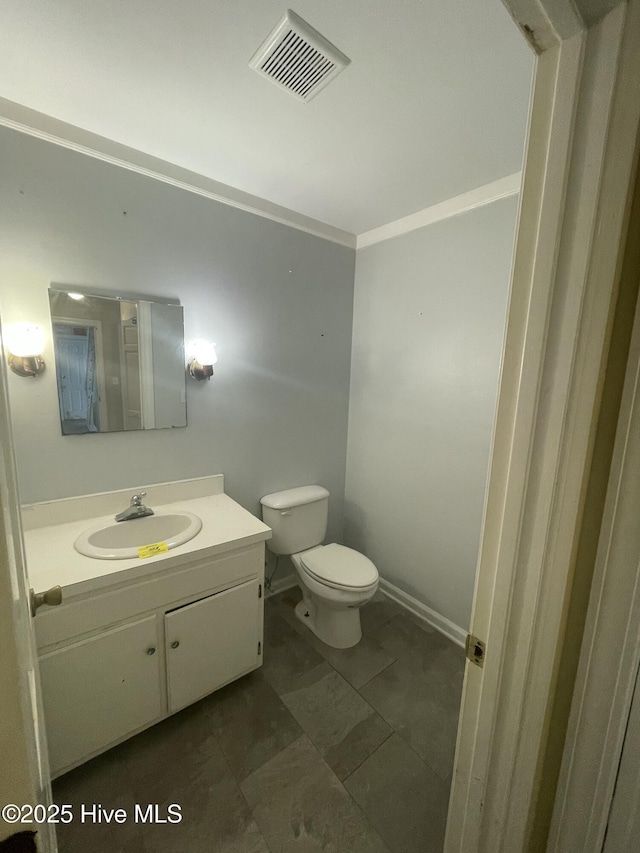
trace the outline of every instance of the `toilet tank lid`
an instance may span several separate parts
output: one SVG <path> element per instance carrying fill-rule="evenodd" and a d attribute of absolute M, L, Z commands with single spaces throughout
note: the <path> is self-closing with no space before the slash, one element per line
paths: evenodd
<path fill-rule="evenodd" d="M 308 485 L 272 493 L 262 497 L 260 502 L 263 506 L 274 509 L 285 509 L 314 502 L 329 497 L 329 491 L 322 486 L 314 485 Z"/>

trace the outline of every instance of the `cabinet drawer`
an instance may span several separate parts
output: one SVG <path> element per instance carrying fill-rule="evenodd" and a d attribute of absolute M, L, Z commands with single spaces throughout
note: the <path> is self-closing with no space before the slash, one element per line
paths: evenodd
<path fill-rule="evenodd" d="M 173 713 L 259 665 L 261 661 L 262 619 L 262 602 L 257 581 L 252 581 L 198 601 L 165 614 L 165 629 L 169 712 Z"/>
<path fill-rule="evenodd" d="M 156 616 L 151 616 L 41 656 L 39 660 L 43 700 L 52 775 L 162 716 L 161 672 L 162 658 L 158 645 Z"/>
<path fill-rule="evenodd" d="M 133 618 L 138 615 L 203 593 L 207 593 L 261 575 L 264 563 L 264 545 L 260 543 L 245 549 L 198 561 L 179 569 L 167 570 L 144 580 L 63 604 L 58 607 L 40 610 L 35 621 L 35 626 L 38 649 L 42 649 L 114 624 Z"/>

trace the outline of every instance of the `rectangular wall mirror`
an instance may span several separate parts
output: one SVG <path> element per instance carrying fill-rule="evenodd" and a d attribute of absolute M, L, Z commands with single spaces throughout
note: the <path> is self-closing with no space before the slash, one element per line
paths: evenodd
<path fill-rule="evenodd" d="M 83 292 L 74 287 L 67 290 L 58 287 L 49 289 L 49 296 L 61 427 L 63 435 L 177 427 L 186 427 L 186 402 L 183 315 L 182 306 L 126 297 L 105 297 Z"/>

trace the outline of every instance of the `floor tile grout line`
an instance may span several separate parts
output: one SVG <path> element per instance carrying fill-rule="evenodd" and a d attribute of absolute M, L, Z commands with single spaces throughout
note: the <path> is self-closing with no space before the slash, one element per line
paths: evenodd
<path fill-rule="evenodd" d="M 212 735 L 221 753 L 225 763 L 246 806 L 250 815 L 255 822 L 260 832 L 261 837 L 267 849 L 268 853 L 274 853 L 267 841 L 260 823 L 255 814 L 255 809 L 252 808 L 242 788 L 242 782 L 252 774 L 248 774 L 243 780 L 239 779 L 237 774 L 233 770 L 221 745 L 218 738 L 212 729 Z M 288 748 L 289 744 L 282 749 L 262 765 L 251 772 L 253 773 L 260 769 L 272 759 L 281 754 L 284 749 Z M 205 713 L 213 725 L 212 718 Z"/>
<path fill-rule="evenodd" d="M 435 768 L 430 764 L 428 760 L 422 757 L 402 733 L 394 728 L 394 732 L 400 737 L 407 746 L 428 769 L 432 773 L 442 782 L 445 783 L 446 779 L 444 781 Z M 390 721 L 384 720 L 388 723 Z"/>
<path fill-rule="evenodd" d="M 355 687 L 331 662 L 325 655 L 321 649 L 317 649 L 303 633 L 296 631 L 298 635 L 307 645 L 313 651 L 315 651 L 322 656 L 323 660 L 355 690 L 360 694 L 360 690 L 381 674 L 399 660 L 396 656 L 378 672 L 373 675 L 359 687 Z M 403 612 L 395 614 L 376 627 L 376 630 L 385 626 L 399 615 L 403 615 Z M 278 614 L 283 621 L 295 630 L 291 624 L 282 615 Z M 367 701 L 363 695 L 361 698 L 370 706 L 375 713 L 378 713 Z M 308 630 L 310 634 L 313 634 Z"/>
<path fill-rule="evenodd" d="M 136 787 L 134 783 L 134 777 L 131 766 L 132 758 L 132 749 L 130 748 L 123 752 L 123 755 L 129 786 L 134 798 L 134 802 L 138 802 L 138 795 Z M 139 827 L 138 836 L 143 848 L 143 853 L 153 853 L 149 849 L 147 843 L 149 840 L 145 831 L 146 824 L 144 824 Z"/>
<path fill-rule="evenodd" d="M 391 730 L 389 733 L 379 745 L 354 768 L 348 775 L 345 779 L 341 780 L 341 783 L 346 787 L 345 783 L 350 779 L 353 774 L 366 762 L 375 755 L 382 746 L 388 741 L 391 736 L 398 733 L 391 726 Z"/>
<path fill-rule="evenodd" d="M 391 728 L 391 732 L 384 738 L 385 742 L 391 735 L 395 730 L 391 724 L 380 715 L 370 704 L 365 698 L 361 696 L 357 690 L 349 683 L 347 679 L 345 679 L 343 675 L 332 666 L 329 662 L 325 660 L 324 663 L 326 663 L 335 675 L 336 675 L 343 681 L 353 690 L 354 690 L 363 702 L 368 706 L 372 713 L 372 714 L 367 717 L 368 720 L 372 716 L 377 716 L 381 719 Z M 305 734 L 308 738 L 314 747 L 314 748 L 318 749 L 310 734 L 304 728 L 300 722 L 294 717 L 304 731 Z M 378 750 L 384 741 L 376 747 L 372 753 L 360 762 L 359 766 Z M 284 698 L 280 697 L 282 702 L 284 702 Z M 317 665 L 321 666 L 322 664 Z M 290 709 L 290 713 L 292 713 Z"/>
<path fill-rule="evenodd" d="M 392 727 L 392 731 L 382 744 L 379 745 L 369 757 L 362 762 L 361 766 L 370 758 L 374 756 L 377 751 L 395 734 L 399 736 L 403 742 L 427 769 L 430 770 L 439 782 L 450 787 L 452 777 L 450 776 L 443 780 L 411 746 L 402 736 L 399 732 Z M 358 768 L 341 782 L 345 788 L 355 802 L 363 812 L 368 820 L 368 817 L 363 808 L 351 793 L 351 791 L 347 788 L 346 783 L 357 770 Z M 383 838 L 377 830 L 376 831 L 389 851 L 392 852 L 384 837 Z"/>
<path fill-rule="evenodd" d="M 341 784 L 359 767 L 369 758 L 377 752 L 377 751 L 388 738 L 392 736 L 393 733 L 397 733 L 392 724 L 387 720 L 369 703 L 365 697 L 360 694 L 359 689 L 354 687 L 333 665 L 330 661 L 323 657 L 323 662 L 327 664 L 333 673 L 339 677 L 343 681 L 352 689 L 353 689 L 362 700 L 369 708 L 372 716 L 378 716 L 391 728 L 389 733 L 379 745 L 354 768 Z M 310 734 L 305 729 L 305 734 L 314 748 L 316 749 L 326 763 L 326 761 L 319 751 Z M 381 674 L 390 666 L 397 662 L 397 659 L 394 659 L 376 675 Z M 315 650 L 313 646 L 303 637 L 304 642 L 313 650 Z M 281 701 L 285 702 L 283 696 L 280 696 Z M 313 667 L 306 672 L 310 672 L 315 668 Z M 423 763 L 425 761 L 419 756 L 418 756 Z M 317 666 L 321 666 L 323 664 L 317 664 Z M 376 676 L 372 676 L 374 679 Z"/>
<path fill-rule="evenodd" d="M 395 729 L 392 723 L 363 696 L 360 691 L 372 681 L 396 663 L 402 665 L 402 661 L 397 657 L 386 666 L 358 688 L 355 688 L 333 665 L 322 653 L 322 651 L 315 648 L 303 633 L 296 632 L 311 649 L 322 655 L 323 659 L 331 668 L 335 673 L 354 689 L 375 715 L 379 716 L 393 731 L 397 733 L 417 757 L 440 779 L 441 777 L 431 765 L 421 756 L 416 751 L 401 733 Z M 378 628 L 384 627 L 392 621 L 395 617 L 405 615 L 404 611 L 395 614 L 379 626 Z M 287 620 L 280 616 L 288 624 Z"/>
<path fill-rule="evenodd" d="M 345 782 L 339 779 L 324 757 L 309 738 L 311 744 L 318 754 L 321 761 L 325 764 L 329 771 L 337 781 L 338 785 L 342 788 L 361 814 L 363 819 L 370 827 L 382 843 L 389 853 L 391 853 L 391 851 L 385 840 L 380 834 L 362 807 L 353 796 L 344 783 Z"/>
<path fill-rule="evenodd" d="M 370 709 L 373 715 L 379 716 L 382 719 L 395 731 L 393 725 L 380 714 L 360 692 L 360 688 L 355 688 L 326 658 L 325 661 L 333 671 L 337 675 L 355 691 L 362 700 Z M 368 683 L 391 666 L 398 662 L 396 659 L 383 668 L 376 676 L 372 676 L 367 683 Z M 363 688 L 366 685 L 362 685 Z"/>
<path fill-rule="evenodd" d="M 374 713 L 378 715 L 392 729 L 392 732 L 397 734 L 426 767 L 439 779 L 443 781 L 440 775 L 430 763 L 419 754 L 408 740 L 404 736 L 401 731 L 397 730 L 393 724 L 383 713 L 370 705 Z M 380 748 L 378 746 L 371 755 L 372 755 Z M 362 697 L 364 701 L 368 703 L 365 697 Z M 394 663 L 398 663 L 397 659 Z M 385 740 L 388 740 L 388 736 Z"/>
<path fill-rule="evenodd" d="M 273 853 L 272 849 L 267 840 L 262 826 L 261 825 L 260 821 L 256 815 L 257 805 L 253 808 L 249 805 L 244 794 L 241 790 L 243 796 L 248 805 L 249 811 L 259 830 L 262 838 L 266 846 L 269 853 Z"/>
<path fill-rule="evenodd" d="M 357 688 L 353 687 L 358 693 L 372 681 L 379 676 L 396 663 L 398 663 L 399 659 L 395 658 L 391 661 L 378 672 L 370 677 L 369 679 Z M 364 701 L 367 701 L 365 697 L 363 696 Z"/>
<path fill-rule="evenodd" d="M 388 852 L 388 853 L 392 853 L 391 849 L 384 838 L 369 818 L 363 808 L 343 782 L 340 783 L 352 801 L 362 814 L 363 817 L 376 834 Z"/>
<path fill-rule="evenodd" d="M 325 766 L 328 772 L 333 776 L 336 781 L 338 786 L 343 789 L 345 793 L 357 809 L 365 822 L 380 840 L 388 852 L 392 852 L 384 839 L 370 820 L 362 807 L 355 799 L 351 793 L 337 776 L 308 734 L 305 731 L 301 737 L 305 737 L 308 741 L 311 747 L 316 753 L 319 759 Z M 251 813 L 270 852 L 271 853 L 271 849 L 267 841 L 262 827 L 254 809 L 249 806 Z"/>

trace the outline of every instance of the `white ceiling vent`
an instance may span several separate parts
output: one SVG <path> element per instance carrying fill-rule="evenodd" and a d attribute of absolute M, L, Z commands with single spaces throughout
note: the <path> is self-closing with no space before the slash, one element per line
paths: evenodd
<path fill-rule="evenodd" d="M 318 32 L 292 11 L 288 10 L 283 18 L 254 55 L 249 66 L 303 101 L 309 101 L 347 66 L 350 60 Z"/>

